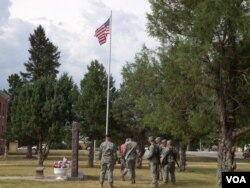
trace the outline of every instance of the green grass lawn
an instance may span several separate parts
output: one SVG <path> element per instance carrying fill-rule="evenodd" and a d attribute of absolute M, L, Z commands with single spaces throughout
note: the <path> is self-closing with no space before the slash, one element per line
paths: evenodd
<path fill-rule="evenodd" d="M 169 184 L 165 185 L 161 183 L 159 187 L 192 188 L 208 188 L 215 187 L 216 175 L 216 160 L 209 158 L 200 158 L 189 156 L 187 166 L 187 171 L 180 173 L 177 169 L 176 176 L 176 185 L 174 186 Z M 87 168 L 87 156 L 86 151 L 81 150 L 79 156 L 79 171 L 84 173 L 88 180 L 82 181 L 69 181 L 57 182 L 59 181 L 51 182 L 38 181 L 24 180 L 0 180 L 0 188 L 24 188 L 28 187 L 43 188 L 72 188 L 94 188 L 98 187 L 99 183 L 98 181 L 99 177 L 99 164 L 97 163 L 94 168 Z M 18 153 L 9 155 L 8 160 L 0 161 L 0 176 L 35 176 L 36 159 L 26 159 L 24 154 L 19 154 Z M 151 179 L 147 161 L 143 161 L 143 168 L 136 171 L 137 176 L 136 180 L 136 184 L 132 185 L 127 181 L 124 182 L 120 180 L 120 174 L 119 165 L 116 165 L 114 172 L 114 183 L 115 187 L 120 188 L 128 188 L 132 187 L 137 188 L 143 188 L 150 187 Z M 52 165 L 54 160 L 60 160 L 65 155 L 70 161 L 71 155 L 71 151 L 57 151 L 53 150 L 50 154 L 48 159 L 44 162 L 45 168 L 44 172 L 45 176 L 53 176 L 53 169 Z M 250 171 L 250 160 L 242 160 L 237 162 L 237 171 Z M 106 181 L 103 187 L 108 187 Z"/>

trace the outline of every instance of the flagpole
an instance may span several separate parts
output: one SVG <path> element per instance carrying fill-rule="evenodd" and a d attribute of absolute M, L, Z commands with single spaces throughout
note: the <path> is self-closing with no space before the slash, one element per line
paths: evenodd
<path fill-rule="evenodd" d="M 110 96 L 109 98 L 110 86 L 110 73 L 111 57 L 111 44 L 112 28 L 112 11 L 111 9 L 110 22 L 110 42 L 109 57 L 108 72 L 108 76 L 107 91 L 107 103 L 106 118 L 106 135 L 108 135 L 109 119 L 109 100 Z"/>

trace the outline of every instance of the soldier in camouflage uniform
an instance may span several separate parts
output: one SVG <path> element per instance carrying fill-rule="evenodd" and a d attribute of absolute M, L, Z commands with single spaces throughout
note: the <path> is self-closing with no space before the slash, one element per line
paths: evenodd
<path fill-rule="evenodd" d="M 163 178 L 164 183 L 168 183 L 169 179 L 169 175 L 170 176 L 172 185 L 173 184 L 175 184 L 175 163 L 177 155 L 177 151 L 176 150 L 173 146 L 173 144 L 171 140 L 168 140 L 166 146 L 163 151 L 161 157 L 161 161 L 163 164 L 165 173 L 164 174 L 164 180 Z M 166 162 L 163 162 L 164 161 Z"/>
<path fill-rule="evenodd" d="M 125 181 L 124 177 L 127 173 L 128 171 L 125 158 L 124 153 L 124 148 L 125 144 L 128 140 L 128 139 L 127 137 L 125 141 L 120 147 L 120 162 L 121 172 L 120 170 L 121 174 L 121 178 L 124 182 Z"/>
<path fill-rule="evenodd" d="M 163 139 L 165 140 L 162 140 L 162 148 L 160 158 L 160 162 L 162 169 L 162 177 L 163 175 L 162 179 L 164 183 L 166 183 L 167 177 L 167 158 L 166 153 L 168 149 L 167 148 L 167 140 Z"/>
<path fill-rule="evenodd" d="M 156 137 L 155 140 L 156 144 L 159 146 L 160 154 L 160 156 L 163 148 L 162 140 L 161 137 Z M 159 166 L 159 170 L 157 175 L 158 179 L 158 180 L 162 180 L 163 178 L 162 171 L 162 167 L 160 162 Z"/>
<path fill-rule="evenodd" d="M 107 171 L 109 186 L 111 188 L 113 188 L 113 171 L 115 163 L 117 157 L 116 148 L 115 144 L 111 142 L 111 137 L 110 135 L 106 135 L 105 141 L 100 145 L 100 149 L 99 158 L 101 160 L 100 165 L 101 165 L 100 180 L 100 187 L 103 187 L 104 180 L 106 172 Z"/>
<path fill-rule="evenodd" d="M 157 177 L 159 172 L 160 156 L 160 151 L 159 147 L 155 142 L 153 137 L 151 135 L 148 139 L 149 145 L 150 143 L 148 154 L 146 158 L 150 161 L 150 168 L 152 180 L 152 186 L 154 187 L 158 187 L 158 177 Z"/>
<path fill-rule="evenodd" d="M 123 156 L 125 159 L 126 163 L 126 167 L 128 170 L 129 175 L 129 179 L 130 179 L 132 184 L 135 184 L 135 176 L 136 160 L 140 155 L 139 147 L 137 143 L 138 142 L 132 141 L 132 137 L 129 137 L 127 142 L 125 143 Z M 122 177 L 124 179 L 125 174 L 123 174 Z"/>

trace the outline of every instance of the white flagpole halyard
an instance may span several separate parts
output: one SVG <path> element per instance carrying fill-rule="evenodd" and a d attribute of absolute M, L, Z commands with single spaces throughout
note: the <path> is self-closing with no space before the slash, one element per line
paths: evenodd
<path fill-rule="evenodd" d="M 112 11 L 111 9 L 111 13 L 109 21 L 110 21 L 109 25 L 110 29 L 110 43 L 109 56 L 108 71 L 108 76 L 107 91 L 107 102 L 106 117 L 106 135 L 108 135 L 109 119 L 109 102 L 110 96 L 109 98 L 110 86 L 110 73 L 111 57 L 111 40 L 112 36 L 111 38 L 112 34 Z"/>

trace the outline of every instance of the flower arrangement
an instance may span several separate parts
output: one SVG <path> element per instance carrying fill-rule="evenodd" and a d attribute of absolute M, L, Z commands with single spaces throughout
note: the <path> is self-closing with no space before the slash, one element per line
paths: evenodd
<path fill-rule="evenodd" d="M 70 162 L 64 157 L 63 156 L 63 160 L 55 161 L 54 162 L 53 167 L 56 168 L 65 168 L 69 167 Z"/>

